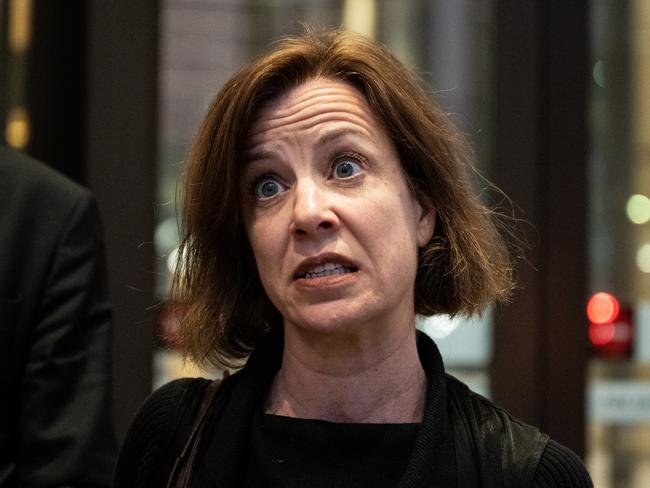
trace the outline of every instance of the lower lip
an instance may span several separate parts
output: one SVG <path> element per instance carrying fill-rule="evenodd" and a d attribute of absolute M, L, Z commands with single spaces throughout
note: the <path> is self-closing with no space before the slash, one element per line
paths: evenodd
<path fill-rule="evenodd" d="M 302 288 L 324 288 L 340 286 L 347 284 L 356 279 L 359 271 L 355 271 L 342 274 L 336 274 L 311 278 L 299 278 L 293 281 L 296 285 Z"/>

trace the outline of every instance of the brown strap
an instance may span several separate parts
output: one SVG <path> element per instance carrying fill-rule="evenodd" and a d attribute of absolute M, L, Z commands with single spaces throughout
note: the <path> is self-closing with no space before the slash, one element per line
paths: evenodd
<path fill-rule="evenodd" d="M 176 459 L 168 480 L 167 488 L 182 488 L 189 487 L 189 485 L 201 437 L 204 423 L 215 395 L 219 388 L 222 380 L 216 379 L 211 382 L 207 387 L 204 393 L 203 398 L 188 439 L 180 454 Z M 224 379 L 228 376 L 227 371 L 224 375 Z"/>

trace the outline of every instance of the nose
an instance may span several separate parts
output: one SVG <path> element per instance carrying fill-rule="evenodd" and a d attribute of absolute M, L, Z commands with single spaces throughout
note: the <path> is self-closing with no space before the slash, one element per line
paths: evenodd
<path fill-rule="evenodd" d="M 294 199 L 292 220 L 290 226 L 290 232 L 294 237 L 299 238 L 322 235 L 336 231 L 340 224 L 338 216 L 331 206 L 333 196 L 325 189 L 320 188 L 312 179 L 301 179 L 296 185 L 294 191 Z"/>

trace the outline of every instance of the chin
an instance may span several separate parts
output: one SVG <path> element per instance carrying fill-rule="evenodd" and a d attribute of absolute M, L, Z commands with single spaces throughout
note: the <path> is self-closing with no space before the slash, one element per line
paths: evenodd
<path fill-rule="evenodd" d="M 297 313 L 289 314 L 289 319 L 285 321 L 285 331 L 287 326 L 310 334 L 337 335 L 345 336 L 343 335 L 356 334 L 366 323 L 379 315 L 364 307 L 357 308 L 348 304 L 342 304 L 338 305 L 330 304 L 325 305 L 305 307 Z"/>
<path fill-rule="evenodd" d="M 330 335 L 339 333 L 344 334 L 351 331 L 359 321 L 349 317 L 337 316 L 334 317 L 330 314 L 311 314 L 308 316 L 300 316 L 285 322 L 285 327 L 287 326 L 307 332 Z"/>

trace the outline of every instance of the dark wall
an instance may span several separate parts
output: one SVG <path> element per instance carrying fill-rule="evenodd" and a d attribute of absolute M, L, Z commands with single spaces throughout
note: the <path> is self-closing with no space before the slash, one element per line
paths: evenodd
<path fill-rule="evenodd" d="M 86 2 L 35 2 L 33 8 L 32 29 L 33 33 L 26 80 L 26 105 L 31 121 L 31 136 L 27 151 L 36 158 L 45 161 L 76 181 L 84 181 L 84 169 L 85 129 L 83 121 L 86 100 L 85 93 L 85 40 Z"/>
<path fill-rule="evenodd" d="M 158 30 L 158 4 L 156 0 L 132 1 L 128 0 L 112 1 L 94 0 L 89 2 L 87 28 L 86 86 L 87 100 L 84 123 L 86 128 L 86 180 L 99 202 L 107 232 L 107 251 L 115 319 L 114 361 L 116 418 L 119 436 L 123 434 L 135 410 L 151 389 L 153 329 L 153 318 L 150 312 L 153 298 L 153 245 L 155 185 Z"/>
<path fill-rule="evenodd" d="M 496 125 L 494 180 L 522 211 L 519 215 L 533 226 L 524 226 L 529 247 L 516 275 L 520 286 L 511 305 L 497 316 L 492 374 L 493 394 L 496 400 L 517 416 L 538 426 L 559 441 L 580 453 L 584 453 L 585 431 L 584 402 L 585 373 L 588 349 L 587 330 L 583 312 L 586 295 L 586 221 L 587 115 L 586 104 L 588 45 L 588 2 L 555 0 L 540 2 L 522 2 L 518 0 L 497 0 Z"/>

